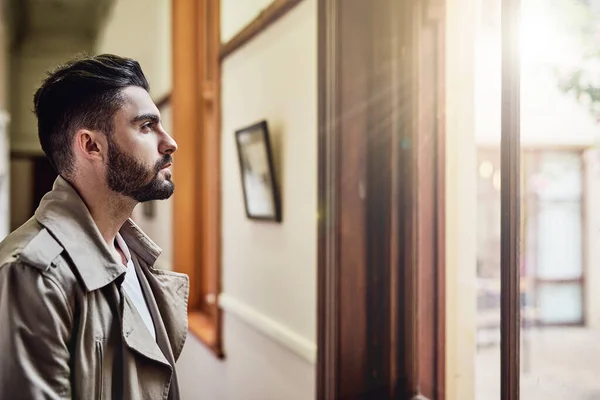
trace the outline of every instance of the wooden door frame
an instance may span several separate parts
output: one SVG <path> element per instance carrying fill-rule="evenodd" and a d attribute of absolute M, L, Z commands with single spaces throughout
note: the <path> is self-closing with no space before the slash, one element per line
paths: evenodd
<path fill-rule="evenodd" d="M 413 94 L 421 88 L 413 82 L 397 82 L 395 77 L 419 75 L 422 71 L 416 62 L 419 37 L 414 34 L 414 15 L 410 12 L 422 2 L 383 1 L 366 3 L 361 0 L 318 0 L 319 213 L 317 398 L 321 400 L 340 399 L 423 399 L 424 368 L 434 368 L 434 394 L 427 394 L 431 400 L 445 399 L 445 235 L 445 221 L 444 69 L 444 3 L 426 2 L 418 24 L 436 24 L 438 80 L 428 88 L 437 92 L 437 110 L 422 116 L 437 122 L 435 153 L 437 157 L 435 191 L 436 217 L 437 275 L 429 281 L 419 274 L 416 212 L 418 208 L 418 161 L 423 157 L 419 145 L 419 98 Z M 420 365 L 425 343 L 419 336 L 420 319 L 423 315 L 422 301 L 426 298 L 436 302 L 436 321 L 432 338 L 427 344 L 435 346 L 436 362 Z M 390 42 L 390 47 L 382 53 L 378 46 Z M 377 125 L 391 115 L 389 126 Z M 376 69 L 387 62 L 393 66 Z M 385 88 L 392 88 L 388 97 Z"/>

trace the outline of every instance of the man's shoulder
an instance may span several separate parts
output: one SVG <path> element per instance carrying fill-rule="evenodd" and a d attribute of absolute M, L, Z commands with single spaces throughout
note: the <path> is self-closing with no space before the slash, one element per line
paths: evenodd
<path fill-rule="evenodd" d="M 27 247 L 30 252 L 32 248 L 28 247 L 34 240 L 45 228 L 34 218 L 32 218 L 10 234 L 0 242 L 0 266 L 3 265 L 17 262 L 23 254 Z"/>
<path fill-rule="evenodd" d="M 49 231 L 34 218 L 27 222 L 4 239 L 0 244 L 0 268 L 5 268 L 17 264 L 33 269 L 46 278 L 53 280 L 56 284 L 62 287 L 66 292 L 71 291 L 67 289 L 74 286 L 76 279 L 68 265 L 67 261 L 63 258 L 64 254 L 64 250 L 62 246 L 52 235 Z"/>

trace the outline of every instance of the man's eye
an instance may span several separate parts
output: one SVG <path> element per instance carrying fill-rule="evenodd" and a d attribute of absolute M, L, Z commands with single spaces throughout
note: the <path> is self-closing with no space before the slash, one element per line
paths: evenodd
<path fill-rule="evenodd" d="M 152 123 L 148 123 L 143 125 L 142 124 L 142 129 L 145 130 L 151 130 L 152 128 L 153 123 L 152 125 Z"/>

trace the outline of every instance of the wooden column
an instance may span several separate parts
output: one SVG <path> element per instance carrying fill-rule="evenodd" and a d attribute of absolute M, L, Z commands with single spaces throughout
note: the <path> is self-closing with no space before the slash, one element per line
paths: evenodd
<path fill-rule="evenodd" d="M 321 0 L 319 6 L 319 284 L 317 399 L 444 399 L 444 237 L 443 42 L 440 28 L 444 12 L 418 1 Z"/>
<path fill-rule="evenodd" d="M 502 0 L 502 119 L 501 142 L 501 389 L 501 400 L 517 400 L 520 396 L 520 274 L 520 125 L 520 69 L 519 46 L 520 0 Z"/>
<path fill-rule="evenodd" d="M 220 241 L 221 234 L 220 207 L 220 36 L 220 0 L 172 0 L 173 54 L 173 90 L 171 96 L 173 120 L 173 134 L 179 146 L 174 159 L 174 179 L 176 186 L 174 198 L 174 268 L 178 271 L 188 274 L 190 278 L 189 321 L 190 330 L 218 356 L 223 356 L 221 336 L 221 314 L 218 304 L 218 296 L 221 290 Z"/>

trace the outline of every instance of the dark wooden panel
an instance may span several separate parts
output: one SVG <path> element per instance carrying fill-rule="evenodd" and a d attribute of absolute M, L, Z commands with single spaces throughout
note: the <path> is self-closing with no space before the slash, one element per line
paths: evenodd
<path fill-rule="evenodd" d="M 340 235 L 339 230 L 339 183 L 340 179 L 339 154 L 340 133 L 337 122 L 338 114 L 338 95 L 337 91 L 338 71 L 337 43 L 338 39 L 338 3 L 334 1 L 318 1 L 318 8 L 318 173 L 318 218 L 317 325 L 317 337 L 316 398 L 320 400 L 339 399 L 339 367 L 338 359 L 340 355 L 340 306 L 339 302 L 340 270 L 338 243 Z"/>
<path fill-rule="evenodd" d="M 31 175 L 27 181 L 30 182 L 31 188 L 31 194 L 32 198 L 30 199 L 31 209 L 31 216 L 35 212 L 43 196 L 52 189 L 54 182 L 58 175 L 57 173 L 48 159 L 43 153 L 31 152 L 23 152 L 11 151 L 10 156 L 12 160 L 27 160 L 32 164 Z"/>
<path fill-rule="evenodd" d="M 502 0 L 502 121 L 501 144 L 501 377 L 501 400 L 518 400 L 520 395 L 520 258 L 520 114 L 520 73 L 518 29 L 520 18 L 520 0 Z"/>
<path fill-rule="evenodd" d="M 38 206 L 43 196 L 52 189 L 54 181 L 55 181 L 58 175 L 52 166 L 52 165 L 46 156 L 41 156 L 32 158 L 33 166 L 33 189 L 32 216 Z"/>
<path fill-rule="evenodd" d="M 421 2 L 343 0 L 319 1 L 319 287 L 317 399 L 411 399 L 417 395 L 443 400 L 444 370 L 444 300 L 438 297 L 443 294 L 444 224 L 444 168 L 443 113 L 440 106 L 443 102 L 443 42 L 438 23 L 432 24 L 422 36 L 417 35 L 429 20 L 421 16 Z M 419 39 L 427 45 L 421 54 Z"/>
<path fill-rule="evenodd" d="M 337 123 L 340 134 L 339 151 L 339 211 L 339 243 L 340 283 L 339 287 L 340 325 L 340 352 L 344 355 L 339 367 L 339 396 L 344 399 L 364 395 L 368 384 L 368 368 L 367 361 L 370 349 L 367 345 L 368 335 L 367 283 L 366 244 L 365 197 L 367 192 L 366 181 L 366 149 L 369 138 L 366 134 L 368 123 L 367 104 L 365 100 L 369 95 L 368 87 L 369 49 L 368 30 L 370 23 L 368 18 L 360 11 L 365 11 L 361 0 L 347 0 L 339 10 L 338 28 L 340 33 L 338 37 L 339 59 L 338 69 L 340 82 L 347 82 L 336 90 L 339 94 Z"/>
<path fill-rule="evenodd" d="M 396 373 L 394 385 L 394 399 L 411 399 L 419 394 L 419 371 L 420 361 L 418 336 L 419 332 L 419 314 L 418 227 L 418 158 L 419 142 L 418 131 L 419 123 L 418 112 L 420 84 L 418 80 L 418 58 L 416 30 L 419 26 L 415 9 L 417 2 L 395 2 L 393 11 L 395 44 L 393 61 L 395 65 L 394 74 L 396 156 L 394 164 L 396 171 L 393 183 L 396 186 L 394 204 L 397 223 L 396 230 L 396 237 L 393 243 L 398 252 L 397 262 L 393 267 L 397 270 L 398 278 L 396 285 L 393 289 L 393 295 L 397 300 L 397 306 L 394 311 L 397 316 L 395 357 Z"/>
<path fill-rule="evenodd" d="M 392 288 L 390 284 L 391 269 L 395 267 L 391 263 L 391 227 L 392 215 L 391 197 L 393 184 L 392 177 L 392 151 L 395 119 L 398 111 L 394 104 L 395 92 L 391 84 L 394 79 L 395 67 L 393 46 L 396 39 L 392 33 L 392 1 L 383 0 L 361 12 L 364 19 L 371 22 L 365 26 L 370 30 L 368 46 L 369 50 L 367 71 L 368 93 L 365 111 L 367 116 L 366 140 L 366 195 L 364 204 L 366 220 L 365 232 L 366 256 L 366 278 L 367 340 L 364 345 L 367 349 L 368 399 L 388 399 L 393 392 L 394 382 L 392 378 L 392 331 L 390 314 L 396 311 L 397 307 L 391 307 Z"/>

